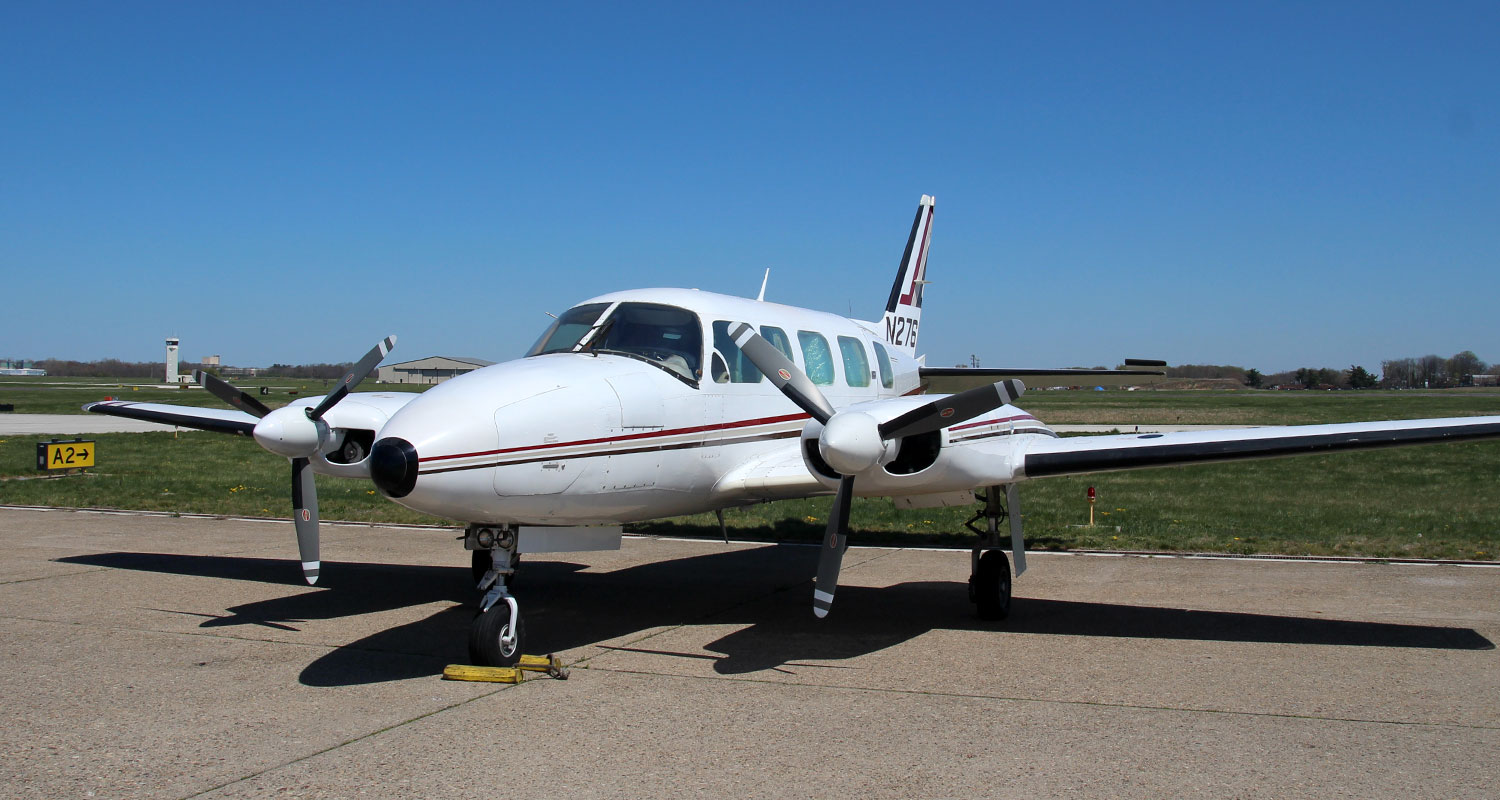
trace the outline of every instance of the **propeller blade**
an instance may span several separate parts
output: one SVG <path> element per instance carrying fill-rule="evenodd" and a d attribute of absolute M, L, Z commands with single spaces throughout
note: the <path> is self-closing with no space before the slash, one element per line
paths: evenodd
<path fill-rule="evenodd" d="M 816 617 L 825 618 L 831 607 L 837 585 L 843 555 L 847 547 L 848 527 L 854 480 L 854 476 L 843 476 L 835 499 L 820 555 L 814 593 L 813 610 Z"/>
<path fill-rule="evenodd" d="M 781 351 L 761 336 L 748 324 L 741 323 L 731 330 L 731 337 L 753 364 L 785 395 L 819 422 L 825 424 L 836 412 L 814 383 Z"/>
<path fill-rule="evenodd" d="M 341 380 L 339 386 L 322 399 L 316 407 L 306 414 L 310 419 L 317 420 L 347 395 L 355 387 L 364 380 L 394 347 L 397 338 L 393 335 L 385 338 L 367 353 Z"/>
<path fill-rule="evenodd" d="M 1019 577 L 1026 569 L 1025 545 L 1023 536 L 1018 484 L 1012 483 L 1006 486 L 1006 499 L 1012 543 L 1012 553 L 1015 569 L 1015 576 Z"/>
<path fill-rule="evenodd" d="M 313 471 L 308 466 L 308 458 L 295 458 L 291 460 L 292 472 L 292 489 L 294 512 L 294 521 L 303 572 L 308 584 L 316 584 L 320 570 L 318 508 Z"/>
<path fill-rule="evenodd" d="M 928 403 L 894 418 L 880 425 L 879 432 L 882 439 L 888 440 L 935 431 L 968 420 L 1011 402 L 1020 397 L 1025 391 L 1025 385 L 1018 379 L 1006 379 L 990 385 L 978 387 Z"/>
<path fill-rule="evenodd" d="M 239 410 L 246 412 L 258 418 L 263 418 L 270 413 L 271 409 L 252 396 L 240 390 L 236 387 L 211 374 L 200 370 L 195 372 L 195 379 L 212 394 Z"/>

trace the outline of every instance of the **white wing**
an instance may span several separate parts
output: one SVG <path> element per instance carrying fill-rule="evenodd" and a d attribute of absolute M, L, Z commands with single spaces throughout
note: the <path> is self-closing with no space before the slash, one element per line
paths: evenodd
<path fill-rule="evenodd" d="M 1500 438 L 1500 416 L 1473 417 L 1274 427 L 1153 434 L 1133 434 L 1060 439 L 1033 437 L 1024 447 L 1021 471 L 1029 478 L 1187 464 L 1326 453 L 1360 449 Z"/>
<path fill-rule="evenodd" d="M 175 425 L 185 427 L 247 436 L 251 435 L 257 421 L 256 417 L 239 410 L 191 407 L 167 404 L 141 403 L 125 401 L 102 401 L 85 404 L 82 409 L 90 412 Z"/>

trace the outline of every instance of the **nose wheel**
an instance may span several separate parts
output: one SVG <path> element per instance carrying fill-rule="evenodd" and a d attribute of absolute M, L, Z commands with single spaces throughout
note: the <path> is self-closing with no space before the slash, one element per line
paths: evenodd
<path fill-rule="evenodd" d="M 480 666 L 507 667 L 515 666 L 523 652 L 524 632 L 524 620 L 520 615 L 513 596 L 505 595 L 506 602 L 498 603 L 479 613 L 472 624 L 468 643 L 470 658 L 473 663 Z"/>
<path fill-rule="evenodd" d="M 509 592 L 508 581 L 512 581 L 519 558 L 515 531 L 508 527 L 470 526 L 465 535 L 465 546 L 473 551 L 472 567 L 481 597 L 478 614 L 471 625 L 468 645 L 470 658 L 474 665 L 497 667 L 513 667 L 519 661 L 523 652 L 524 624 L 516 598 Z"/>

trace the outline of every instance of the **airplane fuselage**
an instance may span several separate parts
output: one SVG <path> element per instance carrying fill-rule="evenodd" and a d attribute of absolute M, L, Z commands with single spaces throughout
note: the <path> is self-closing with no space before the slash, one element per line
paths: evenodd
<path fill-rule="evenodd" d="M 477 522 L 561 525 L 628 522 L 700 512 L 762 500 L 830 493 L 837 477 L 809 475 L 796 441 L 810 425 L 808 417 L 743 359 L 725 332 L 729 325 L 745 321 L 784 349 L 841 408 L 919 393 L 917 361 L 883 344 L 876 325 L 805 309 L 692 290 L 651 289 L 614 293 L 587 300 L 575 308 L 604 307 L 587 324 L 590 329 L 637 305 L 672 324 L 664 339 L 649 327 L 618 336 L 617 348 L 568 340 L 564 349 L 485 367 L 436 386 L 397 411 L 379 434 L 408 441 L 416 454 L 416 479 L 408 493 L 385 491 L 396 502 L 420 511 Z M 882 403 L 887 416 L 923 402 L 913 397 L 909 403 Z M 987 418 L 1019 418 L 1024 413 L 1007 406 Z M 878 479 L 866 483 L 870 495 L 889 488 Z M 925 482 L 912 493 L 940 491 Z M 778 480 L 777 459 L 785 464 L 785 477 Z M 913 482 L 911 474 L 891 476 L 891 480 Z M 623 322 L 608 328 L 611 337 Z"/>

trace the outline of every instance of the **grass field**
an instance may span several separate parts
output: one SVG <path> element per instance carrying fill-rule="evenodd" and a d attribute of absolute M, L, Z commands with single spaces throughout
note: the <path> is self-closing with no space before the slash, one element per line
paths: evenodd
<path fill-rule="evenodd" d="M 1034 548 L 1081 548 L 1448 558 L 1493 560 L 1500 545 L 1500 442 L 1428 446 L 1357 453 L 1047 479 L 1023 484 L 1022 503 L 1029 545 Z M 90 476 L 16 481 L 32 475 L 36 437 L 9 437 L 0 442 L 0 478 L 0 503 L 121 508 L 230 515 L 285 517 L 289 516 L 289 466 L 245 438 L 194 432 L 98 435 L 99 465 Z M 1279 424 L 1466 415 L 1500 411 L 1500 392 L 1255 393 L 1037 392 L 1021 404 L 1049 422 Z M 972 508 L 899 511 L 886 499 L 857 500 L 852 515 L 854 541 L 967 545 L 972 539 L 961 526 Z M 830 501 L 829 497 L 754 506 L 725 512 L 732 535 L 745 538 L 812 540 L 821 537 Z M 383 500 L 364 482 L 318 477 L 320 507 L 324 519 L 441 523 Z M 712 514 L 631 526 L 633 530 L 708 536 L 720 535 Z M 1088 529 L 1085 490 L 1090 484 L 1098 489 L 1097 526 Z"/>
<path fill-rule="evenodd" d="M 1122 426 L 1140 424 L 1284 425 L 1500 414 L 1500 391 L 1491 389 L 1427 391 L 1102 391 L 1028 391 L 1019 404 L 1049 424 L 1109 424 Z"/>
<path fill-rule="evenodd" d="M 0 404 L 12 404 L 16 414 L 62 414 L 85 413 L 80 409 L 83 404 L 109 397 L 136 402 L 169 403 L 194 406 L 225 407 L 222 402 L 195 384 L 175 388 L 139 379 L 110 380 L 87 378 L 6 378 L 0 379 Z M 325 395 L 333 381 L 267 378 L 233 382 L 237 386 L 253 395 L 272 408 L 279 407 L 302 397 Z M 366 391 L 419 391 L 428 387 L 409 384 L 376 385 L 372 383 L 361 387 Z M 258 389 L 266 386 L 270 393 L 261 397 Z"/>

